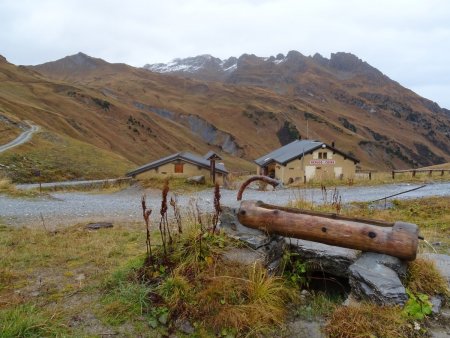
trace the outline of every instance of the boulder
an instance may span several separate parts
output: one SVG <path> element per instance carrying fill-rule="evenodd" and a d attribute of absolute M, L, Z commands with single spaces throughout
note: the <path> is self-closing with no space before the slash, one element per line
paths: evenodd
<path fill-rule="evenodd" d="M 404 305 L 408 299 L 405 289 L 395 269 L 402 273 L 407 269 L 401 265 L 407 265 L 396 258 L 381 254 L 366 252 L 361 255 L 355 263 L 349 267 L 350 275 L 349 280 L 352 292 L 357 299 L 364 299 L 373 301 L 381 305 Z"/>
<path fill-rule="evenodd" d="M 199 176 L 193 176 L 186 179 L 186 182 L 190 184 L 205 184 L 205 176 L 201 175 Z"/>
<path fill-rule="evenodd" d="M 257 249 L 266 245 L 270 243 L 271 237 L 265 233 L 259 230 L 246 227 L 240 223 L 237 217 L 237 209 L 224 206 L 222 206 L 222 212 L 220 218 L 219 228 L 232 237 L 240 240 L 244 242 L 254 249 Z"/>
<path fill-rule="evenodd" d="M 357 259 L 360 252 L 356 250 L 333 246 L 325 244 L 304 240 L 292 238 L 285 238 L 286 244 L 289 246 L 291 251 L 298 253 L 302 260 L 307 261 L 310 267 L 318 267 L 317 270 L 323 271 L 339 277 L 348 277 L 349 273 L 349 268 Z"/>
<path fill-rule="evenodd" d="M 269 272 L 272 273 L 277 271 L 281 261 L 285 246 L 285 242 L 283 237 L 275 236 L 270 236 L 260 230 L 249 228 L 241 224 L 237 218 L 237 209 L 223 206 L 220 218 L 219 228 L 231 237 L 235 238 L 245 243 L 249 247 L 245 248 L 237 248 L 225 253 L 224 258 L 226 260 L 232 261 L 247 265 L 251 265 L 256 262 L 260 262 L 267 267 Z"/>

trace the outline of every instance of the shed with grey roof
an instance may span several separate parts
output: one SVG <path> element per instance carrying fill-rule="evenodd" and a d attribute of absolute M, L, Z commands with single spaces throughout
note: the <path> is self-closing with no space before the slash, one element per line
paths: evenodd
<path fill-rule="evenodd" d="M 204 176 L 212 179 L 212 168 L 210 159 L 204 158 L 208 155 L 213 159 L 219 159 L 218 155 L 212 152 L 208 152 L 204 157 L 188 152 L 179 152 L 146 164 L 127 173 L 126 176 L 131 177 L 137 177 L 142 179 L 154 177 L 177 177 Z M 219 184 L 223 184 L 228 173 L 223 163 L 215 163 L 214 170 L 214 178 Z"/>
<path fill-rule="evenodd" d="M 303 181 L 332 179 L 336 178 L 341 179 L 347 178 L 352 180 L 355 174 L 356 165 L 359 161 L 351 155 L 345 153 L 335 147 L 334 143 L 329 145 L 319 141 L 311 140 L 296 140 L 269 153 L 255 160 L 258 174 L 265 175 L 278 179 L 285 184 L 292 183 L 296 181 Z"/>

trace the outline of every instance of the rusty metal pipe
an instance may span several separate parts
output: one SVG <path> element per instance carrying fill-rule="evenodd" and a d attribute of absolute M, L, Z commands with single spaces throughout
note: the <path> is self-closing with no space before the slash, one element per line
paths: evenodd
<path fill-rule="evenodd" d="M 276 186 L 281 185 L 279 181 L 266 176 L 258 175 L 256 175 L 251 177 L 244 182 L 242 184 L 238 192 L 237 198 L 237 202 L 242 200 L 242 195 L 247 186 L 251 183 L 255 181 L 262 181 L 271 185 L 275 188 Z"/>

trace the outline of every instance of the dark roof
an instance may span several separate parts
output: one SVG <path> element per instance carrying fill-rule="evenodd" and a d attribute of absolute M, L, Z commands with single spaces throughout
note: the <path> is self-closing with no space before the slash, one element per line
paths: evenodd
<path fill-rule="evenodd" d="M 206 153 L 203 157 L 204 159 L 209 160 L 213 159 L 216 160 L 220 160 L 222 159 L 218 154 L 213 151 L 208 151 L 208 153 Z"/>
<path fill-rule="evenodd" d="M 271 162 L 276 162 L 284 165 L 292 160 L 296 158 L 301 158 L 305 154 L 309 153 L 325 145 L 325 147 L 350 159 L 356 162 L 360 161 L 342 152 L 337 149 L 319 141 L 309 140 L 296 140 L 265 155 L 253 161 L 260 166 L 264 166 Z"/>
<path fill-rule="evenodd" d="M 186 162 L 190 163 L 209 169 L 210 167 L 210 161 L 203 158 L 197 155 L 187 152 L 182 152 L 173 154 L 150 163 L 146 164 L 131 171 L 125 174 L 128 176 L 133 176 L 158 167 L 167 163 L 177 160 L 183 160 Z M 215 167 L 216 171 L 225 174 L 229 173 L 228 172 L 225 167 L 222 163 L 216 163 Z"/>

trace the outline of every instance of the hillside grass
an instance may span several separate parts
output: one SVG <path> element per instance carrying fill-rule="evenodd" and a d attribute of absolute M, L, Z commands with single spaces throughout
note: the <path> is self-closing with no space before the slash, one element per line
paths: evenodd
<path fill-rule="evenodd" d="M 22 131 L 18 128 L 15 128 L 10 125 L 0 121 L 0 145 L 6 144 L 10 142 L 20 135 Z"/>
<path fill-rule="evenodd" d="M 80 179 L 99 179 L 121 177 L 129 170 L 135 166 L 134 164 L 122 157 L 107 151 L 77 140 L 64 136 L 49 132 L 44 131 L 35 134 L 29 142 L 0 154 L 0 163 L 8 168 L 2 170 L 16 183 L 47 182 Z M 40 177 L 36 176 L 36 171 L 40 171 Z"/>
<path fill-rule="evenodd" d="M 431 166 L 420 168 L 423 169 L 441 169 L 450 170 L 450 161 L 449 163 L 445 163 Z"/>

